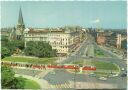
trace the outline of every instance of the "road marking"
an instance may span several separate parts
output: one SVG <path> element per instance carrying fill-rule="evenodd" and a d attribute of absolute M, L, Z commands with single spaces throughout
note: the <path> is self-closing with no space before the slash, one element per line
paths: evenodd
<path fill-rule="evenodd" d="M 59 88 L 58 84 L 55 84 L 55 87 L 58 88 Z"/>
<path fill-rule="evenodd" d="M 61 84 L 61 88 L 64 88 L 63 84 Z"/>
<path fill-rule="evenodd" d="M 69 84 L 65 83 L 65 88 L 70 88 Z"/>

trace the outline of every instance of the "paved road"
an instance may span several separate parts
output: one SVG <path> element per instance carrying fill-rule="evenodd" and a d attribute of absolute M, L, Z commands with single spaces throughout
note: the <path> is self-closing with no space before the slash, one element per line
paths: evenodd
<path fill-rule="evenodd" d="M 50 72 L 44 77 L 42 78 L 48 81 L 51 85 L 60 85 L 60 87 L 66 83 L 67 88 L 75 88 L 73 87 L 78 88 L 78 87 L 85 88 L 106 88 L 104 87 L 109 88 L 125 88 L 126 86 L 126 78 L 114 77 L 116 78 L 109 78 L 108 80 L 104 81 L 98 80 L 97 78 L 93 77 L 89 77 L 88 75 L 80 74 L 72 74 L 68 72 L 67 72 L 64 70 L 57 70 L 59 71 L 54 70 L 53 72 L 57 73 L 55 75 L 50 73 Z M 103 61 L 110 62 L 118 64 L 121 68 L 125 68 L 126 71 L 125 63 L 122 60 L 117 57 L 116 57 L 111 53 L 101 48 L 97 45 L 91 40 L 88 39 L 82 43 L 80 49 L 75 52 L 60 63 L 61 64 L 65 64 L 70 63 L 76 61 L 80 61 L 78 60 L 83 59 L 87 60 L 86 59 L 90 60 Z M 93 57 L 95 58 L 84 57 L 85 55 L 83 54 L 85 54 L 88 47 L 86 46 L 91 45 L 93 44 L 95 48 L 97 48 L 101 50 L 106 54 L 109 54 L 107 55 L 111 57 L 105 58 L 99 58 Z M 79 83 L 82 85 L 77 87 L 75 85 L 74 87 L 74 83 Z M 71 83 L 68 82 L 73 82 Z"/>
<path fill-rule="evenodd" d="M 116 88 L 120 89 L 121 88 L 125 88 L 126 86 L 126 78 L 122 78 L 118 77 L 110 78 L 108 80 L 104 81 L 100 80 L 95 77 L 90 77 L 86 74 L 76 74 L 70 73 L 65 70 L 61 69 L 57 70 L 49 71 L 45 71 L 48 73 L 46 74 L 41 76 L 41 74 L 39 74 L 40 76 L 39 78 L 48 82 L 49 83 L 49 87 L 47 88 L 58 88 L 60 89 L 58 90 L 62 90 L 59 88 L 86 88 L 86 89 L 93 88 L 98 88 L 96 89 L 105 88 Z M 117 57 L 116 57 L 111 53 L 101 48 L 95 44 L 92 40 L 88 39 L 82 43 L 80 48 L 78 49 L 80 50 L 78 50 L 68 57 L 63 61 L 59 63 L 61 64 L 65 64 L 80 60 L 81 59 L 85 59 L 86 61 L 86 59 L 90 60 L 103 61 L 110 62 L 118 64 L 121 68 L 125 68 L 126 71 L 125 63 L 122 60 Z M 94 58 L 85 57 L 87 46 L 91 44 L 93 44 L 95 48 L 98 48 L 105 52 L 105 54 L 111 55 L 110 56 L 109 58 L 98 58 L 94 57 Z M 43 86 L 43 81 L 42 84 Z M 41 71 L 40 73 L 42 73 Z"/>

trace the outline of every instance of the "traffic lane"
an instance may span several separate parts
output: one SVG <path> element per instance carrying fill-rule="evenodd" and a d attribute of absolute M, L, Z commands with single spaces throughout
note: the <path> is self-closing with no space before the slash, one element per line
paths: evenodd
<path fill-rule="evenodd" d="M 64 61 L 62 64 L 68 64 L 72 63 L 76 61 L 78 61 L 82 58 L 81 57 L 80 55 L 76 56 L 72 56 Z"/>
<path fill-rule="evenodd" d="M 88 42 L 84 42 L 81 47 L 75 54 L 76 55 L 71 55 L 66 58 L 63 62 L 60 63 L 62 64 L 69 63 L 71 59 L 71 63 L 72 61 L 73 60 L 79 57 L 83 54 L 84 54 L 84 52 L 87 46 Z"/>
<path fill-rule="evenodd" d="M 87 75 L 83 75 L 77 74 L 75 80 L 76 84 L 77 82 L 81 82 L 81 85 L 83 83 L 84 85 L 84 82 L 89 82 L 87 83 L 89 87 L 94 87 L 92 88 L 96 87 L 94 88 L 100 88 L 102 84 L 103 85 L 104 83 L 105 87 L 107 85 L 111 85 L 115 88 L 121 88 L 119 89 L 126 88 L 126 79 L 123 80 L 116 77 L 117 78 L 112 77 L 114 78 L 109 78 L 106 80 L 101 80 L 96 77 L 91 77 Z M 108 88 L 110 88 L 109 86 Z M 121 84 L 120 85 L 120 83 L 121 83 Z M 102 85 L 102 87 L 103 87 L 103 86 Z M 85 86 L 85 88 L 86 88 L 86 87 Z"/>
<path fill-rule="evenodd" d="M 127 78 L 125 77 L 121 78 L 123 77 L 118 76 L 116 77 L 107 78 L 109 79 L 105 82 L 110 83 L 112 83 L 110 84 L 115 83 L 117 86 L 117 88 L 122 89 L 127 87 Z"/>
<path fill-rule="evenodd" d="M 56 70 L 52 71 L 56 73 L 54 74 L 53 74 L 50 72 L 41 79 L 46 79 L 44 80 L 49 81 L 47 82 L 53 85 L 58 84 L 65 84 L 65 82 L 69 83 L 70 79 L 71 81 L 74 76 L 73 74 L 68 72 L 64 70 Z"/>
<path fill-rule="evenodd" d="M 67 63 L 79 60 L 81 59 L 82 56 L 83 58 L 84 53 L 86 48 L 89 48 L 87 46 L 90 44 L 92 45 L 92 42 L 90 42 L 88 43 L 85 44 L 87 45 L 83 45 L 85 46 L 81 48 L 78 52 L 79 53 L 75 53 L 77 54 L 70 56 L 67 60 L 69 61 L 63 63 Z M 87 56 L 86 58 L 88 58 Z"/>

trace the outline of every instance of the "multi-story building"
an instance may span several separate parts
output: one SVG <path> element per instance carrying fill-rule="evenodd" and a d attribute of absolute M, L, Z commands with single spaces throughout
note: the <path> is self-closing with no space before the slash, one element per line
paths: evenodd
<path fill-rule="evenodd" d="M 105 45 L 106 41 L 106 40 L 105 36 L 103 32 L 99 32 L 101 33 L 97 33 L 97 37 L 96 38 L 97 44 L 101 45 Z"/>
<path fill-rule="evenodd" d="M 51 45 L 53 49 L 56 49 L 58 54 L 62 54 L 63 55 L 68 54 L 73 51 L 79 46 L 77 45 L 85 39 L 83 39 L 85 35 L 84 29 L 83 31 L 82 28 L 78 26 L 74 27 L 70 27 L 56 28 L 26 28 L 25 30 L 25 26 L 22 14 L 21 8 L 20 7 L 18 21 L 16 28 L 15 27 L 11 30 L 10 37 L 9 35 L 10 40 L 23 40 L 25 41 L 25 45 L 26 47 L 26 42 L 31 41 L 42 41 L 47 42 Z"/>
<path fill-rule="evenodd" d="M 109 46 L 113 46 L 117 48 L 121 48 L 121 34 L 115 33 L 113 33 L 109 35 L 104 36 L 106 37 L 106 44 L 111 45 Z"/>
<path fill-rule="evenodd" d="M 27 28 L 26 30 L 25 28 L 24 35 L 25 43 L 29 41 L 42 41 L 47 42 L 51 45 L 53 49 L 56 49 L 58 54 L 64 55 L 68 54 L 74 50 L 81 41 L 82 43 L 84 32 L 81 30 L 71 30 L 67 28 L 66 30 L 62 28 L 50 29 L 37 29 Z"/>
<path fill-rule="evenodd" d="M 117 40 L 116 44 L 117 48 L 121 48 L 121 34 L 117 34 Z"/>

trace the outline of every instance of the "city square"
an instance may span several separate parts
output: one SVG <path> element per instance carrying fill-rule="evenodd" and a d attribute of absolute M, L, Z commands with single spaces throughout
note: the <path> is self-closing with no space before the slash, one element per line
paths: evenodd
<path fill-rule="evenodd" d="M 126 1 L 117 1 L 113 2 L 109 1 L 95 1 L 97 2 L 92 1 L 88 2 L 89 1 L 70 2 L 64 1 L 64 5 L 62 2 L 55 2 L 51 3 L 50 1 L 46 2 L 33 2 L 35 1 L 27 2 L 8 2 L 10 1 L 4 2 L 3 0 L 2 5 L 2 22 L 3 28 L 1 28 L 1 50 L 2 86 L 0 86 L 4 89 L 29 89 L 52 90 L 100 90 L 127 90 L 127 29 L 126 22 L 121 22 L 126 19 L 125 14 L 121 14 L 126 11 L 121 8 L 126 8 Z M 14 8 L 15 13 L 9 15 L 14 16 L 12 19 L 17 23 L 9 21 L 6 18 L 10 16 L 5 14 Z M 91 24 L 85 23 L 83 19 L 86 18 L 90 18 L 93 17 L 95 18 Z M 33 22 L 35 17 L 40 19 L 44 18 L 49 22 L 45 23 L 38 21 Z M 106 8 L 110 9 L 109 5 L 112 6 L 112 10 L 106 10 L 107 13 L 111 12 L 111 16 L 107 16 L 102 8 Z M 98 15 L 92 8 L 93 4 L 99 14 L 98 18 L 92 13 Z M 85 15 L 84 11 L 90 13 L 90 17 Z M 119 16 L 115 17 L 115 13 L 119 13 Z M 17 15 L 18 20 L 13 18 Z M 105 19 L 105 16 L 110 19 L 109 20 Z M 85 8 L 89 9 L 81 9 L 80 7 Z M 119 21 L 115 22 L 118 17 Z M 44 17 L 39 14 L 44 14 Z M 67 22 L 66 19 L 71 19 Z M 69 12 L 75 9 L 75 11 Z M 33 13 L 37 11 L 39 13 Z M 51 14 L 53 11 L 53 17 Z M 28 11 L 33 9 L 33 11 Z M 117 11 L 114 10 L 120 9 Z M 80 17 L 79 19 L 76 17 Z M 101 5 L 104 4 L 105 6 Z M 63 9 L 64 11 L 60 10 Z M 77 22 L 82 21 L 79 23 Z M 30 17 L 26 16 L 32 16 Z"/>

